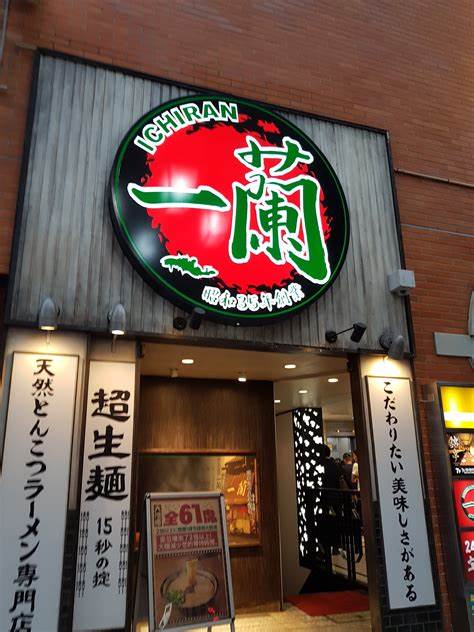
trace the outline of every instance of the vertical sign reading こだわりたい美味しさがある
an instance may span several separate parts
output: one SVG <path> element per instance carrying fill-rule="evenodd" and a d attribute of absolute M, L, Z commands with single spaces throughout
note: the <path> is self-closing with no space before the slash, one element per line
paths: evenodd
<path fill-rule="evenodd" d="M 372 432 L 381 520 L 389 604 L 390 609 L 411 608 L 436 604 L 425 513 L 423 489 L 418 451 L 418 441 L 415 424 L 411 383 L 408 378 L 367 376 L 366 380 Z"/>
<path fill-rule="evenodd" d="M 333 283 L 344 263 L 349 241 L 349 220 L 346 200 L 338 179 L 327 159 L 313 141 L 292 123 L 273 111 L 258 104 L 230 97 L 201 95 L 178 99 L 162 105 L 142 117 L 127 134 L 118 150 L 111 175 L 111 213 L 116 234 L 125 252 L 144 279 L 167 298 L 185 309 L 201 307 L 209 318 L 220 322 L 247 325 L 269 323 L 293 314 L 321 296 Z"/>
<path fill-rule="evenodd" d="M 73 630 L 107 630 L 125 627 L 126 607 L 129 544 L 130 503 L 133 439 L 135 388 L 135 363 L 126 362 L 91 361 L 89 369 L 81 494 L 79 537 L 76 572 Z"/>

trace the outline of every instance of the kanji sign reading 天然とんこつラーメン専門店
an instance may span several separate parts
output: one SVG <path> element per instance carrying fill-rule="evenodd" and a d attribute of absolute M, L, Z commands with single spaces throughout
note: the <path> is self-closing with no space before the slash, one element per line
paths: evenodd
<path fill-rule="evenodd" d="M 79 356 L 14 352 L 10 383 L 4 453 L 0 483 L 0 495 L 2 502 L 0 552 L 0 630 L 10 632 L 56 630 L 58 625 L 70 466 L 76 394 L 76 385 Z"/>
<path fill-rule="evenodd" d="M 202 307 L 209 317 L 217 321 L 252 325 L 272 321 L 294 313 L 322 295 L 337 277 L 345 258 L 349 240 L 349 217 L 342 188 L 330 164 L 313 142 L 294 125 L 274 112 L 257 104 L 229 97 L 195 96 L 169 102 L 148 113 L 128 132 L 117 153 L 111 177 L 111 210 L 115 230 L 125 252 L 144 279 L 171 300 L 185 309 Z"/>

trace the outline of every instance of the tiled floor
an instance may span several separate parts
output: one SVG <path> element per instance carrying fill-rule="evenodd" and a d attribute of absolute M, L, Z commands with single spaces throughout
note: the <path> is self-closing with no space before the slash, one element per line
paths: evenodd
<path fill-rule="evenodd" d="M 236 619 L 236 632 L 305 632 L 309 631 L 322 632 L 370 632 L 371 628 L 369 612 L 341 614 L 319 617 L 311 617 L 287 603 L 283 612 L 278 612 L 238 615 Z M 213 628 L 213 632 L 227 632 L 229 626 L 218 626 Z M 203 630 L 198 632 L 206 632 Z"/>

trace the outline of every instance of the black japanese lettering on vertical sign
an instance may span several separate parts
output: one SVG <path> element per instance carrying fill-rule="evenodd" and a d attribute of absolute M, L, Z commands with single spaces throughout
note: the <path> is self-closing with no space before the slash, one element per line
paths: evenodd
<path fill-rule="evenodd" d="M 29 432 L 31 438 L 30 457 L 25 463 L 26 474 L 24 487 L 25 513 L 25 528 L 18 538 L 19 546 L 17 575 L 13 579 L 13 592 L 10 609 L 11 617 L 11 626 L 8 632 L 30 632 L 33 628 L 37 593 L 36 584 L 41 575 L 35 556 L 41 545 L 41 516 L 37 514 L 37 500 L 45 490 L 44 475 L 48 468 L 46 460 L 47 455 L 48 415 L 48 408 L 54 397 L 54 358 L 36 358 L 36 369 L 32 373 L 31 394 L 31 428 Z"/>
<path fill-rule="evenodd" d="M 398 431 L 397 404 L 391 380 L 384 380 L 384 389 L 385 397 L 383 401 L 390 447 L 388 456 L 392 473 L 392 499 L 400 528 L 400 558 L 402 563 L 403 575 L 401 579 L 405 585 L 405 598 L 414 603 L 418 597 L 415 587 L 416 578 L 413 561 L 415 557 L 415 552 L 410 540 L 409 513 L 410 507 L 407 500 L 408 494 L 407 483 L 403 475 L 404 467 L 404 458 L 402 450 L 398 442 Z"/>
<path fill-rule="evenodd" d="M 124 422 L 130 418 L 129 409 L 130 391 L 115 389 L 111 391 L 110 395 L 101 387 L 94 395 L 91 401 L 97 407 L 92 411 L 92 416 L 99 416 L 109 418 L 115 421 Z"/>
<path fill-rule="evenodd" d="M 130 452 L 121 449 L 125 434 L 120 425 L 114 426 L 114 423 L 123 424 L 130 419 L 130 390 L 111 389 L 110 392 L 103 388 L 99 388 L 94 393 L 89 403 L 93 406 L 91 416 L 107 419 L 102 430 L 93 430 L 93 449 L 87 456 L 88 461 L 99 460 L 90 470 L 85 489 L 85 500 L 91 502 L 100 498 L 115 501 L 122 501 L 128 497 L 127 472 L 127 467 L 121 464 L 122 460 L 130 457 Z M 122 527 L 114 524 L 113 516 L 103 516 L 97 519 L 96 539 L 94 544 L 95 564 L 95 570 L 92 580 L 92 589 L 111 588 L 111 574 L 109 552 L 114 546 L 114 530 Z"/>

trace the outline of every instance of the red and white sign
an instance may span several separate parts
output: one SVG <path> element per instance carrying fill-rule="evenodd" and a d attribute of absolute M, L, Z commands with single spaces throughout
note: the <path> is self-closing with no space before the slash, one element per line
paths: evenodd
<path fill-rule="evenodd" d="M 196 307 L 203 309 L 207 317 L 220 322 L 244 325 L 268 323 L 293 314 L 320 297 L 334 282 L 344 262 L 349 242 L 349 215 L 342 187 L 327 159 L 313 141 L 291 122 L 261 105 L 231 97 L 208 95 L 196 95 L 178 99 L 161 105 L 142 117 L 127 134 L 118 151 L 111 176 L 111 215 L 116 234 L 125 253 L 145 280 L 163 295 L 188 311 Z"/>
<path fill-rule="evenodd" d="M 462 480 L 457 480 L 453 482 L 453 486 L 454 502 L 458 525 L 461 528 L 469 527 L 474 528 L 474 479 L 466 479 Z"/>

